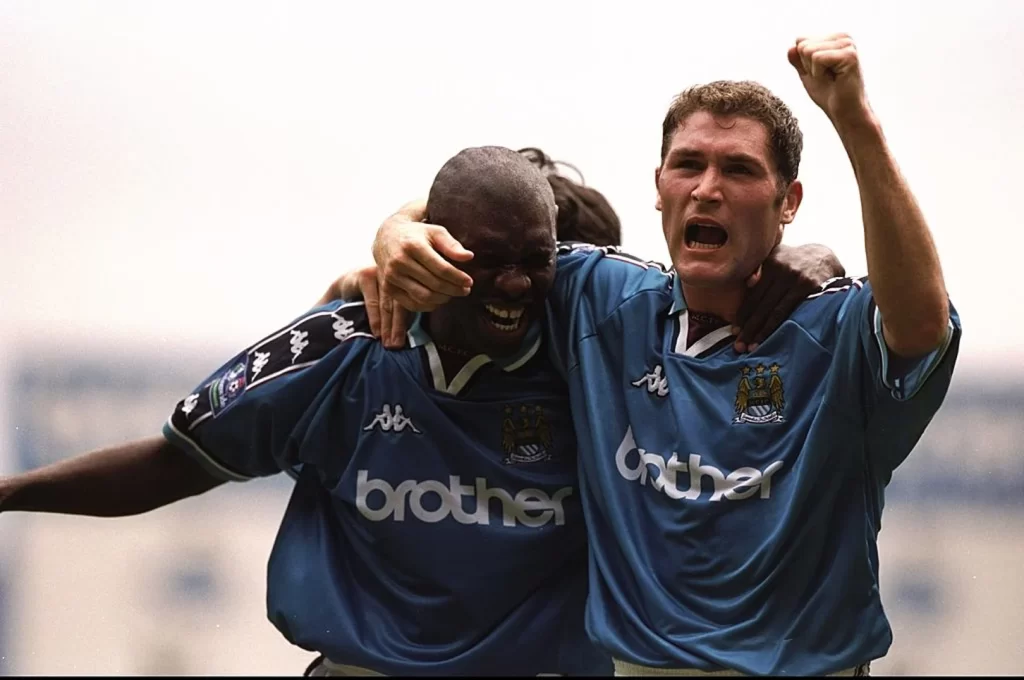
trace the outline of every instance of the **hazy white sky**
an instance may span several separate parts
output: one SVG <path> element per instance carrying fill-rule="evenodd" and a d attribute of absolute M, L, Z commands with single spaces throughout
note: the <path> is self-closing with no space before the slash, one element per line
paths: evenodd
<path fill-rule="evenodd" d="M 805 131 L 804 203 L 786 241 L 829 243 L 852 273 L 865 271 L 858 196 L 846 156 L 824 116 L 807 97 L 785 57 L 797 35 L 845 30 L 858 41 L 871 101 L 934 230 L 951 293 L 965 323 L 961 367 L 996 367 L 1012 379 L 1005 360 L 1023 357 L 1024 319 L 1010 307 L 1023 242 L 1016 198 L 1024 192 L 1024 43 L 1024 3 L 971 1 L 942 6 L 933 2 L 618 2 L 394 2 L 384 3 L 152 1 L 55 2 L 3 0 L 0 4 L 0 331 L 8 338 L 63 345 L 159 341 L 164 348 L 203 346 L 239 348 L 302 312 L 337 273 L 368 261 L 371 238 L 379 222 L 402 202 L 425 193 L 437 168 L 458 149 L 475 144 L 536 145 L 581 167 L 589 183 L 605 193 L 623 218 L 627 249 L 654 258 L 666 258 L 652 190 L 662 116 L 673 94 L 693 83 L 721 78 L 755 78 L 790 102 Z"/>

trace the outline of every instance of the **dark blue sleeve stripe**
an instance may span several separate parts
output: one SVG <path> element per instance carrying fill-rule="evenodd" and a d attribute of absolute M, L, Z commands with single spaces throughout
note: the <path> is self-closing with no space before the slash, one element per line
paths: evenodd
<path fill-rule="evenodd" d="M 168 422 L 178 433 L 186 433 L 208 418 L 217 416 L 244 392 L 280 377 L 313 365 L 338 346 L 354 338 L 372 337 L 364 302 L 348 302 L 311 312 L 279 331 L 267 337 L 229 362 L 190 395 L 178 403 Z"/>

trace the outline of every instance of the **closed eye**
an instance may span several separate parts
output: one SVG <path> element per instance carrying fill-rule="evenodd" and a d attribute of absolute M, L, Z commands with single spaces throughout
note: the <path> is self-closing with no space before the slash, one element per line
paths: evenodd
<path fill-rule="evenodd" d="M 529 268 L 537 269 L 544 268 L 550 265 L 554 258 L 554 253 L 540 253 L 536 254 L 533 254 L 526 258 L 525 265 Z"/>

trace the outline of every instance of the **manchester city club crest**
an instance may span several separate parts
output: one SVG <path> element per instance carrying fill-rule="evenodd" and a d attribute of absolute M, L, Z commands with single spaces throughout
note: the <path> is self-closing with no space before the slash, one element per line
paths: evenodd
<path fill-rule="evenodd" d="M 502 430 L 502 449 L 505 455 L 502 464 L 531 463 L 551 459 L 553 446 L 551 432 L 542 408 L 538 406 L 520 405 L 517 410 L 512 406 L 505 406 Z"/>
<path fill-rule="evenodd" d="M 783 410 L 785 406 L 784 387 L 779 372 L 781 367 L 774 363 L 768 369 L 761 363 L 752 369 L 748 366 L 742 368 L 734 408 L 736 414 L 732 422 L 753 424 L 784 423 Z"/>

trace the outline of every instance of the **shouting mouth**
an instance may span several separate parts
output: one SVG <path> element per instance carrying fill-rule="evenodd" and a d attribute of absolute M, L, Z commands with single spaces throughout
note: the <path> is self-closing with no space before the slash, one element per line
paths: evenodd
<path fill-rule="evenodd" d="M 699 250 L 714 250 L 723 247 L 729 238 L 726 229 L 711 223 L 696 221 L 687 225 L 685 229 L 685 243 L 688 248 Z"/>

